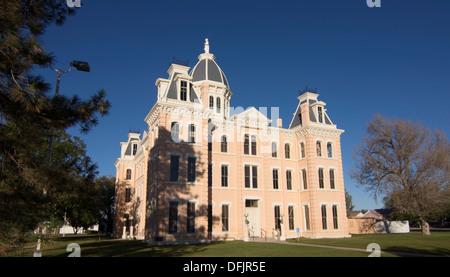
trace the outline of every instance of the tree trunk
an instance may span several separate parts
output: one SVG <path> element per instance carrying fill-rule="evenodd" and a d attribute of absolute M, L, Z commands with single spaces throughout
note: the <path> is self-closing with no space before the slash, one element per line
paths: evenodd
<path fill-rule="evenodd" d="M 421 223 L 422 235 L 430 235 L 430 229 L 429 225 L 425 220 L 421 220 Z"/>

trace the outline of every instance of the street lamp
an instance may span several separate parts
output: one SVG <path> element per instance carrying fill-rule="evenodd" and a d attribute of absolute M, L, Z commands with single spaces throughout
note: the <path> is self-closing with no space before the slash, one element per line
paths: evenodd
<path fill-rule="evenodd" d="M 68 73 L 71 71 L 72 67 L 75 67 L 77 70 L 86 72 L 90 72 L 90 67 L 88 63 L 87 62 L 79 61 L 72 61 L 68 70 L 64 71 L 60 69 L 54 69 L 50 63 L 50 67 L 53 71 L 57 72 L 57 80 L 55 92 L 55 96 L 59 96 L 59 88 L 60 84 L 61 74 Z M 49 141 L 48 162 L 49 166 L 51 162 L 51 155 L 53 139 L 53 130 L 52 132 Z"/>

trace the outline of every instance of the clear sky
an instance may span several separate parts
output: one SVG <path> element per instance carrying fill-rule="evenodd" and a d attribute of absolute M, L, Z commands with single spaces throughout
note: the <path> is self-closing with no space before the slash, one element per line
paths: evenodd
<path fill-rule="evenodd" d="M 108 116 L 100 118 L 99 124 L 86 135 L 80 135 L 76 129 L 68 130 L 71 134 L 80 136 L 87 143 L 88 155 L 99 164 L 100 175 L 115 175 L 114 161 L 120 156 L 120 141 L 126 141 L 129 129 L 148 130 L 144 119 L 156 100 L 155 79 L 168 77 L 167 70 L 173 57 L 188 61 L 191 68 L 196 64 L 198 55 L 203 52 L 205 38 L 209 39 L 211 52 L 217 57 L 217 62 L 226 75 L 232 92 L 231 106 L 253 107 L 279 107 L 284 127 L 288 126 L 298 103 L 298 91 L 306 87 L 317 88 L 318 98 L 326 103 L 327 112 L 334 124 L 346 131 L 341 137 L 345 187 L 352 196 L 356 209 L 372 209 L 382 207 L 382 203 L 374 201 L 372 196 L 350 178 L 349 173 L 354 164 L 352 153 L 355 145 L 360 143 L 367 123 L 377 113 L 391 117 L 420 121 L 432 129 L 439 128 L 448 135 L 450 130 L 448 110 L 450 101 L 450 1 L 438 0 L 381 0 L 381 8 L 369 8 L 364 0 L 279 0 L 275 1 L 223 0 L 120 1 L 82 0 L 82 7 L 61 26 L 51 26 L 41 39 L 47 50 L 57 58 L 56 68 L 67 69 L 71 60 L 88 61 L 91 67 L 91 73 L 73 71 L 62 76 L 60 93 L 67 95 L 77 94 L 82 98 L 86 98 L 102 88 L 106 90 L 112 107 Z M 57 74 L 49 69 L 37 70 L 54 88 Z"/>

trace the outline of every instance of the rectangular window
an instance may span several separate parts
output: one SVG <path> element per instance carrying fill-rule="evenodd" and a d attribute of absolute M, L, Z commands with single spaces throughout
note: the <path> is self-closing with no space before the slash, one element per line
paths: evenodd
<path fill-rule="evenodd" d="M 221 168 L 221 179 L 222 187 L 228 187 L 228 165 L 222 165 Z"/>
<path fill-rule="evenodd" d="M 180 84 L 181 84 L 180 91 L 180 100 L 185 101 L 187 101 L 187 82 L 185 81 L 181 81 Z"/>
<path fill-rule="evenodd" d="M 137 151 L 138 144 L 137 146 L 137 144 L 133 144 L 133 156 L 136 155 Z"/>
<path fill-rule="evenodd" d="M 327 148 L 328 158 L 332 158 L 333 157 L 332 150 L 332 143 L 327 143 Z"/>
<path fill-rule="evenodd" d="M 318 117 L 319 123 L 322 123 L 323 121 L 323 116 L 322 107 L 318 107 Z"/>
<path fill-rule="evenodd" d="M 327 228 L 327 218 L 326 205 L 322 205 L 321 207 L 322 221 L 322 226 L 323 230 L 326 230 Z"/>
<path fill-rule="evenodd" d="M 277 156 L 277 144 L 276 142 L 272 142 L 271 146 L 272 148 L 272 157 L 276 158 Z"/>
<path fill-rule="evenodd" d="M 177 233 L 178 217 L 178 202 L 169 202 L 169 234 L 172 234 Z"/>
<path fill-rule="evenodd" d="M 172 141 L 176 142 L 180 142 L 179 134 L 180 128 L 180 127 L 179 123 L 175 122 L 173 122 L 171 126 L 171 135 Z"/>
<path fill-rule="evenodd" d="M 278 169 L 273 169 L 273 189 L 279 189 L 278 180 Z"/>
<path fill-rule="evenodd" d="M 189 127 L 188 138 L 188 142 L 191 143 L 195 143 L 196 141 L 196 129 L 194 124 L 190 124 Z"/>
<path fill-rule="evenodd" d="M 324 187 L 324 181 L 323 168 L 319 168 L 318 172 L 319 178 L 319 188 L 323 189 Z"/>
<path fill-rule="evenodd" d="M 196 158 L 194 157 L 188 157 L 188 177 L 187 175 L 188 182 L 195 182 L 196 178 Z"/>
<path fill-rule="evenodd" d="M 250 188 L 250 177 L 251 179 L 250 172 L 250 166 L 245 166 L 245 188 Z"/>
<path fill-rule="evenodd" d="M 333 225 L 334 229 L 338 229 L 339 225 L 338 227 L 338 216 L 337 205 L 333 205 L 332 207 L 333 219 Z"/>
<path fill-rule="evenodd" d="M 275 206 L 274 209 L 275 228 L 277 230 L 281 230 L 281 217 L 280 206 Z"/>
<path fill-rule="evenodd" d="M 187 233 L 195 233 L 195 203 L 191 202 L 188 202 L 187 205 Z"/>
<path fill-rule="evenodd" d="M 335 182 L 334 169 L 330 169 L 329 171 L 330 179 L 330 187 L 331 189 L 335 189 Z"/>
<path fill-rule="evenodd" d="M 285 144 L 285 157 L 286 159 L 290 159 L 290 144 Z"/>
<path fill-rule="evenodd" d="M 316 143 L 316 151 L 317 157 L 322 157 L 321 143 L 322 142 L 318 141 Z"/>
<path fill-rule="evenodd" d="M 249 152 L 249 135 L 245 135 L 244 138 L 244 154 L 247 154 L 248 156 Z"/>
<path fill-rule="evenodd" d="M 251 155 L 257 155 L 257 147 L 256 136 L 252 136 L 251 139 L 251 151 L 252 151 Z"/>
<path fill-rule="evenodd" d="M 291 170 L 287 170 L 286 173 L 287 191 L 288 190 L 292 190 L 292 172 Z"/>
<path fill-rule="evenodd" d="M 228 144 L 227 143 L 227 138 L 226 136 L 222 136 L 221 143 L 221 152 L 223 153 L 227 153 Z"/>
<path fill-rule="evenodd" d="M 252 186 L 253 188 L 257 188 L 258 187 L 257 180 L 257 166 L 252 166 Z"/>
<path fill-rule="evenodd" d="M 229 231 L 229 205 L 222 205 L 222 231 L 225 232 Z"/>
<path fill-rule="evenodd" d="M 126 172 L 126 180 L 131 180 L 132 174 L 132 170 L 131 169 L 127 169 Z"/>
<path fill-rule="evenodd" d="M 258 187 L 257 180 L 257 166 L 253 166 L 245 165 L 245 171 L 244 169 L 245 175 L 245 187 L 248 188 L 256 188 Z"/>
<path fill-rule="evenodd" d="M 294 230 L 294 208 L 293 206 L 289 206 L 288 208 L 289 224 L 289 230 Z"/>
<path fill-rule="evenodd" d="M 308 189 L 307 182 L 307 173 L 306 169 L 302 169 L 302 173 L 303 185 L 303 189 L 306 189 L 304 190 Z"/>
<path fill-rule="evenodd" d="M 300 144 L 301 150 L 301 158 L 305 158 L 306 154 L 305 153 L 305 146 L 303 142 Z"/>
<path fill-rule="evenodd" d="M 177 182 L 179 178 L 179 158 L 181 157 L 174 155 L 171 156 L 170 174 L 170 181 Z"/>
<path fill-rule="evenodd" d="M 304 205 L 306 206 L 304 206 L 305 216 L 305 224 L 306 230 L 310 230 L 310 223 L 309 210 L 309 206 Z"/>
<path fill-rule="evenodd" d="M 131 202 L 131 188 L 126 188 L 125 191 L 125 202 L 127 203 Z"/>

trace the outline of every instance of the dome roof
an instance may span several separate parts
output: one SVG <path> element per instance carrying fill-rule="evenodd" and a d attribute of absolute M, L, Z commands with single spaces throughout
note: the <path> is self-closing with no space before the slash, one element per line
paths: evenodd
<path fill-rule="evenodd" d="M 209 53 L 209 44 L 206 38 L 205 47 L 205 53 L 199 55 L 199 60 L 189 75 L 192 77 L 192 82 L 205 81 L 211 81 L 220 83 L 224 84 L 228 89 L 229 87 L 228 82 L 223 71 L 220 68 L 215 61 L 215 56 Z"/>

